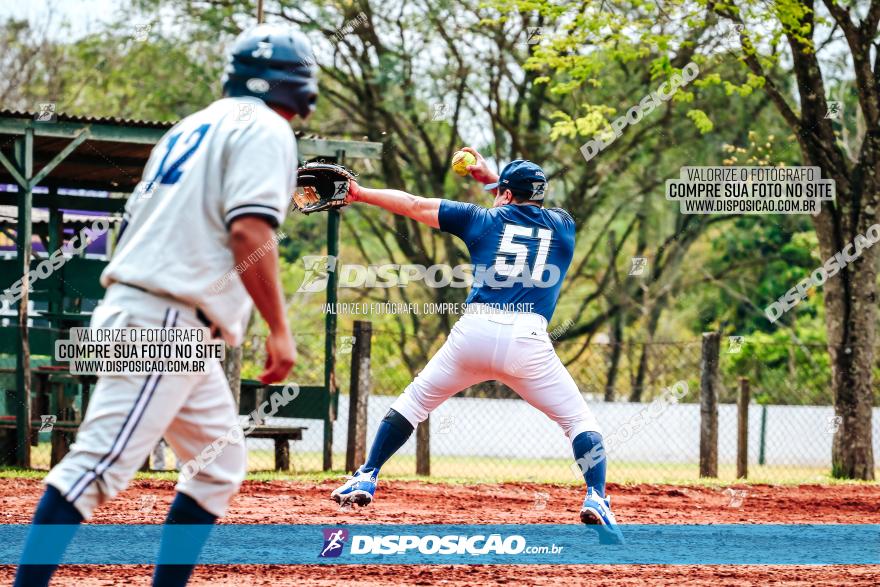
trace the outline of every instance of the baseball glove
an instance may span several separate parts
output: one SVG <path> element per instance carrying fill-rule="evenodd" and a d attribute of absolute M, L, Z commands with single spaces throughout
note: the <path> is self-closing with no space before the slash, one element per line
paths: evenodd
<path fill-rule="evenodd" d="M 339 208 L 346 205 L 345 198 L 348 193 L 351 181 L 355 179 L 355 175 L 349 170 L 343 166 L 329 163 L 313 162 L 300 167 L 297 172 L 297 188 L 293 196 L 294 204 L 304 214 L 326 211 L 335 208 Z"/>

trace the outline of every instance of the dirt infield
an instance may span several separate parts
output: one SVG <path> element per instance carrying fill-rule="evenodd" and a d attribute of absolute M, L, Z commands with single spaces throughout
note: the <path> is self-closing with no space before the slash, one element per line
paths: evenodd
<path fill-rule="evenodd" d="M 750 566 L 401 566 L 356 567 L 274 566 L 202 566 L 195 572 L 192 585 L 464 585 L 491 584 L 530 585 L 590 584 L 595 585 L 880 585 L 880 566 L 772 567 Z M 307 523 L 324 524 L 357 523 L 576 523 L 582 492 L 578 487 L 539 484 L 457 485 L 399 482 L 383 483 L 372 507 L 356 512 L 341 512 L 327 497 L 336 483 L 271 482 L 246 482 L 225 521 L 229 523 Z M 609 491 L 620 523 L 880 523 L 880 486 L 857 485 L 823 486 L 740 486 L 747 493 L 734 495 L 725 489 L 644 485 L 610 486 Z M 146 480 L 135 482 L 132 488 L 96 513 L 94 523 L 161 523 L 173 495 L 173 482 Z M 86 587 L 101 585 L 149 585 L 150 568 L 134 566 L 80 566 L 62 568 L 53 584 Z M 5 478 L 0 483 L 0 513 L 3 523 L 27 523 L 41 491 L 38 480 Z M 0 566 L 0 583 L 10 584 L 13 568 Z"/>

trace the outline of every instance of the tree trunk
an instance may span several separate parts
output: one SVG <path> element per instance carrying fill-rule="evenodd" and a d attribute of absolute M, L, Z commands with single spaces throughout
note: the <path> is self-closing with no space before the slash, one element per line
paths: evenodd
<path fill-rule="evenodd" d="M 430 417 L 420 423 L 416 428 L 416 475 L 423 476 L 430 476 Z"/>
<path fill-rule="evenodd" d="M 861 256 L 851 261 L 824 284 L 825 317 L 832 376 L 832 390 L 836 414 L 840 419 L 834 438 L 832 450 L 832 473 L 833 477 L 874 480 L 874 462 L 872 444 L 872 425 L 874 344 L 876 339 L 877 301 L 877 263 L 880 256 L 880 244 L 872 246 L 860 238 L 862 245 Z M 826 207 L 813 219 L 819 241 L 822 258 L 827 259 L 839 252 L 852 255 L 856 237 L 863 234 L 878 220 L 877 197 L 880 187 L 876 166 L 867 166 L 871 173 L 854 174 L 852 179 L 861 180 L 850 183 L 851 177 L 833 176 L 837 184 L 837 208 Z M 880 140 L 866 139 L 875 153 L 880 152 Z"/>
<path fill-rule="evenodd" d="M 843 31 L 852 59 L 859 108 L 864 118 L 866 130 L 855 165 L 850 165 L 829 116 L 826 88 L 816 44 L 786 30 L 799 97 L 799 113 L 792 108 L 784 94 L 766 75 L 756 51 L 743 52 L 744 61 L 754 74 L 765 78 L 764 89 L 797 138 L 803 158 L 803 165 L 820 167 L 823 178 L 835 180 L 836 201 L 822 203 L 822 211 L 812 218 L 823 259 L 827 259 L 853 242 L 855 237 L 877 222 L 880 214 L 880 94 L 876 80 L 878 63 L 872 72 L 872 48 L 877 24 L 875 11 L 863 23 L 853 22 L 849 11 L 834 3 L 824 2 L 837 26 Z M 824 284 L 827 341 L 831 361 L 833 398 L 840 424 L 835 434 L 832 451 L 832 475 L 843 478 L 874 479 L 872 444 L 872 372 L 875 336 L 876 306 L 876 264 L 880 247 L 867 246 L 862 254 Z M 804 9 L 797 18 L 800 30 L 815 31 L 816 12 L 813 0 L 804 0 Z M 736 18 L 726 5 L 716 11 L 727 18 Z"/>
<path fill-rule="evenodd" d="M 618 375 L 620 358 L 622 351 L 622 337 L 623 333 L 622 322 L 622 312 L 618 312 L 612 320 L 612 326 L 609 344 L 610 355 L 604 395 L 604 401 L 609 402 L 613 402 L 615 398 L 615 388 Z"/>
<path fill-rule="evenodd" d="M 230 387 L 235 403 L 237 409 L 240 404 L 241 374 L 243 351 L 241 346 L 233 347 L 226 345 L 226 352 L 223 364 L 223 368 Z"/>
<path fill-rule="evenodd" d="M 840 417 L 840 423 L 834 437 L 832 453 L 832 476 L 840 478 L 874 480 L 874 462 L 872 446 L 872 415 L 873 397 L 872 366 L 874 362 L 874 347 L 876 318 L 876 278 L 877 248 L 862 250 L 862 256 L 826 283 L 825 295 L 826 324 L 832 375 L 832 388 L 836 415 Z"/>
<path fill-rule="evenodd" d="M 641 402 L 644 390 L 647 373 L 649 366 L 649 362 L 650 354 L 653 349 L 653 340 L 659 323 L 659 319 L 666 304 L 667 297 L 663 295 L 657 299 L 652 301 L 649 317 L 649 321 L 646 330 L 646 337 L 642 349 L 635 382 L 632 388 L 629 401 L 634 402 Z"/>

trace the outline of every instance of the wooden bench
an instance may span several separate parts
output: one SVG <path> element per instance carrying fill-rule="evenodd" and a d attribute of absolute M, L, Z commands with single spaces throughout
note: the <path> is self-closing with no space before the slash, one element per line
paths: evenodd
<path fill-rule="evenodd" d="M 305 427 L 263 426 L 257 426 L 251 433 L 247 435 L 247 438 L 258 438 L 271 439 L 274 441 L 275 463 L 274 471 L 288 471 L 290 468 L 290 456 L 289 441 L 302 440 L 302 431 L 306 429 Z M 149 454 L 140 470 L 143 472 L 148 472 L 152 470 L 150 466 L 150 456 Z"/>
<path fill-rule="evenodd" d="M 290 467 L 290 456 L 289 441 L 302 440 L 302 431 L 306 429 L 305 427 L 263 426 L 257 426 L 248 436 L 248 438 L 261 438 L 274 440 L 275 466 L 275 471 L 289 471 Z"/>
<path fill-rule="evenodd" d="M 274 440 L 275 471 L 290 471 L 290 453 L 289 442 L 302 440 L 302 432 L 306 427 L 260 426 L 255 428 L 247 438 L 257 438 L 270 439 Z M 51 436 L 51 466 L 57 464 L 68 452 L 80 423 L 67 421 L 57 421 L 52 425 Z M 0 438 L 0 445 L 11 443 L 10 450 L 14 448 L 16 423 L 14 416 L 0 416 L 0 437 L 10 436 L 7 438 Z M 38 420 L 32 420 L 32 445 L 36 444 L 42 421 Z M 9 435 L 7 431 L 12 431 L 13 435 Z"/>
<path fill-rule="evenodd" d="M 31 413 L 57 413 L 59 420 L 54 424 L 51 435 L 51 466 L 57 464 L 68 452 L 80 423 L 72 420 L 78 416 L 73 408 L 73 398 L 64 396 L 63 389 L 65 383 L 79 383 L 82 395 L 82 410 L 87 407 L 91 389 L 96 378 L 92 376 L 72 376 L 63 372 L 65 367 L 50 366 L 34 370 L 36 395 Z M 263 425 L 255 428 L 249 437 L 274 440 L 275 471 L 290 471 L 290 441 L 302 440 L 302 432 L 306 427 L 274 426 Z M 16 418 L 11 415 L 0 415 L 0 464 L 14 464 Z M 240 408 L 242 414 L 247 414 L 257 406 L 257 395 L 245 394 L 243 404 Z M 279 413 L 280 416 L 314 418 L 316 410 L 310 404 L 306 404 L 306 410 L 292 413 Z M 37 446 L 39 430 L 42 424 L 41 420 L 32 420 L 31 445 Z M 312 393 L 308 399 L 317 396 L 321 388 L 308 388 Z M 267 396 L 269 389 L 264 387 L 260 391 L 261 399 Z M 54 409 L 50 409 L 49 395 L 53 396 Z M 14 372 L 14 370 L 0 368 L 0 372 Z M 3 455 L 8 455 L 11 461 L 6 463 Z M 150 470 L 146 463 L 142 470 Z"/>
<path fill-rule="evenodd" d="M 317 386 L 301 385 L 295 399 L 279 407 L 272 417 L 277 418 L 293 418 L 320 421 L 324 428 L 323 433 L 325 445 L 332 443 L 332 436 L 327 433 L 332 424 L 327 417 L 336 407 L 335 400 L 328 395 L 323 387 Z M 289 440 L 302 440 L 302 431 L 305 427 L 259 425 L 249 436 L 253 438 L 269 438 L 275 440 L 275 471 L 289 471 Z M 281 391 L 284 387 L 280 385 L 267 386 L 256 380 L 242 379 L 241 386 L 239 416 L 249 416 L 262 404 L 268 401 L 272 394 Z"/>
<path fill-rule="evenodd" d="M 51 443 L 50 466 L 57 464 L 69 451 L 69 447 L 73 442 L 80 423 L 72 421 L 56 421 L 51 427 Z M 8 445 L 13 450 L 15 445 L 15 439 L 16 421 L 14 416 L 0 416 L 0 447 L 4 448 Z M 31 445 L 35 447 L 38 443 L 38 437 L 42 424 L 42 420 L 31 420 L 32 433 L 31 438 Z"/>

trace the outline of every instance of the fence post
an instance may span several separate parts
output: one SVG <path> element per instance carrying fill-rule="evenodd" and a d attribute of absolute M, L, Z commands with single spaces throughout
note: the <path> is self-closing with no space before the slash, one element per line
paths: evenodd
<path fill-rule="evenodd" d="M 34 129 L 25 130 L 24 135 L 16 140 L 14 146 L 15 160 L 26 184 L 18 186 L 18 219 L 16 235 L 17 259 L 22 277 L 22 293 L 18 303 L 18 336 L 16 340 L 15 365 L 15 389 L 17 393 L 17 401 L 15 407 L 17 440 L 16 465 L 23 468 L 31 468 L 32 407 L 31 402 L 32 375 L 31 370 L 31 355 L 29 341 L 29 273 L 32 256 L 32 220 L 33 186 L 28 182 L 33 176 L 34 154 Z"/>
<path fill-rule="evenodd" d="M 371 390 L 371 346 L 372 326 L 370 321 L 355 320 L 353 330 L 354 342 L 351 355 L 351 370 L 346 457 L 346 471 L 354 471 L 365 462 L 366 451 L 367 415 L 368 400 Z"/>
<path fill-rule="evenodd" d="M 418 425 L 416 432 L 416 475 L 430 476 L 430 417 Z"/>
<path fill-rule="evenodd" d="M 233 347 L 226 345 L 225 350 L 225 357 L 223 363 L 223 368 L 232 394 L 236 405 L 236 413 L 238 413 L 238 409 L 240 405 L 241 379 L 241 371 L 243 351 L 241 346 Z"/>
<path fill-rule="evenodd" d="M 322 471 L 328 471 L 332 469 L 333 452 L 333 426 L 336 419 L 336 402 L 338 398 L 338 391 L 335 372 L 337 351 L 336 346 L 337 318 L 334 308 L 337 301 L 337 293 L 338 271 L 329 271 L 326 292 L 326 303 L 329 310 L 325 315 L 324 379 L 323 432 L 323 448 Z M 340 219 L 338 211 L 332 209 L 328 211 L 327 226 L 327 251 L 328 259 L 339 259 L 339 233 Z M 341 164 L 344 158 L 342 151 L 337 151 L 336 161 Z"/>
<path fill-rule="evenodd" d="M 702 334 L 700 414 L 701 418 L 700 431 L 700 452 L 699 477 L 717 477 L 718 471 L 718 411 L 717 400 L 718 374 L 720 343 L 720 332 L 711 332 Z"/>
<path fill-rule="evenodd" d="M 745 377 L 740 377 L 739 381 L 740 385 L 738 401 L 737 456 L 737 478 L 747 478 L 748 474 L 748 439 L 749 417 L 749 407 L 750 397 L 749 380 Z"/>
<path fill-rule="evenodd" d="M 760 432 L 759 453 L 758 464 L 762 466 L 765 465 L 766 428 L 767 422 L 767 406 L 762 404 L 761 421 Z"/>

